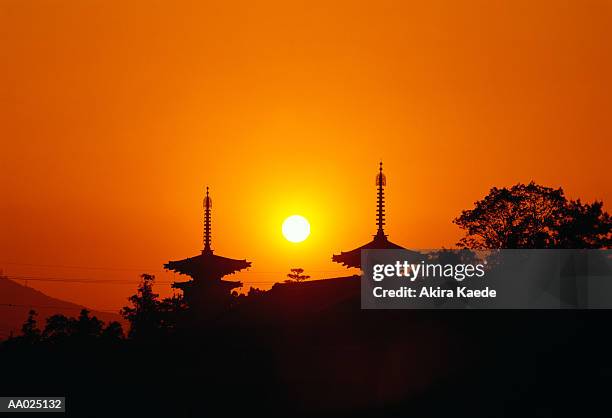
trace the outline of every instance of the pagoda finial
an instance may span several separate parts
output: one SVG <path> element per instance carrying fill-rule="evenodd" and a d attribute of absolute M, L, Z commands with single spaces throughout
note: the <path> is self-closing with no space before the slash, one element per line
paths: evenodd
<path fill-rule="evenodd" d="M 206 187 L 206 195 L 203 202 L 204 212 L 204 234 L 203 238 L 204 244 L 204 252 L 212 252 L 211 245 L 211 218 L 212 200 L 209 196 L 209 187 Z"/>
<path fill-rule="evenodd" d="M 384 194 L 384 187 L 386 184 L 386 178 L 383 172 L 383 164 L 381 159 L 379 166 L 379 172 L 376 178 L 376 184 L 378 188 L 377 195 L 377 226 L 378 228 L 376 236 L 382 238 L 386 237 L 384 230 L 385 221 Z"/>

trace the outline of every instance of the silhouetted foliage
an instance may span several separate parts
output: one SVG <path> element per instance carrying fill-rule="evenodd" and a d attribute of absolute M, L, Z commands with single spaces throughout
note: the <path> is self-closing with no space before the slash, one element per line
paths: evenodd
<path fill-rule="evenodd" d="M 523 248 L 609 248 L 612 244 L 612 220 L 609 214 L 603 211 L 603 203 L 597 201 L 590 204 L 582 204 L 580 200 L 568 201 L 561 188 L 555 189 L 539 185 L 532 182 L 527 185 L 517 184 L 509 188 L 492 188 L 487 196 L 476 202 L 474 209 L 464 211 L 453 222 L 466 231 L 466 235 L 458 243 L 458 247 L 476 249 Z"/>
<path fill-rule="evenodd" d="M 38 342 L 41 338 L 41 333 L 37 326 L 37 320 L 34 318 L 37 316 L 37 312 L 34 310 L 29 310 L 28 316 L 21 329 L 22 333 L 21 337 L 24 342 L 32 344 Z"/>
<path fill-rule="evenodd" d="M 91 338 L 99 336 L 101 334 L 103 327 L 103 321 L 101 321 L 96 317 L 90 317 L 89 314 L 90 312 L 86 309 L 82 309 L 79 316 L 76 320 L 71 321 L 74 330 L 73 335 L 84 338 Z"/>
<path fill-rule="evenodd" d="M 599 201 L 584 204 L 579 200 L 567 202 L 564 208 L 564 219 L 559 224 L 557 230 L 557 240 L 561 248 L 608 248 L 612 247 L 612 218 L 608 213 L 603 210 L 603 202 Z"/>
<path fill-rule="evenodd" d="M 111 321 L 102 331 L 100 337 L 106 340 L 113 341 L 118 341 L 123 339 L 124 335 L 122 327 L 120 323 L 116 321 Z"/>
<path fill-rule="evenodd" d="M 254 298 L 259 297 L 265 294 L 267 292 L 264 290 L 262 290 L 258 288 L 250 287 L 249 291 L 247 295 L 248 297 L 252 297 Z"/>
<path fill-rule="evenodd" d="M 43 331 L 43 339 L 50 341 L 59 341 L 64 340 L 72 334 L 71 320 L 64 315 L 60 314 L 56 314 L 51 316 L 47 318 L 45 329 Z"/>
<path fill-rule="evenodd" d="M 284 281 L 286 282 L 284 283 L 298 283 L 302 282 L 306 280 L 311 277 L 308 275 L 304 275 L 304 269 L 300 268 L 292 268 L 288 274 L 287 275 L 288 279 Z"/>
<path fill-rule="evenodd" d="M 53 342 L 65 341 L 70 338 L 71 339 L 91 340 L 97 338 L 102 338 L 119 339 L 123 337 L 122 325 L 115 321 L 109 323 L 107 327 L 104 327 L 104 322 L 100 320 L 95 316 L 91 317 L 90 313 L 87 309 L 83 309 L 77 318 L 70 318 L 60 314 L 57 314 L 47 318 L 46 325 L 42 333 L 43 340 Z"/>
<path fill-rule="evenodd" d="M 35 318 L 37 314 L 34 310 L 31 310 L 27 318 L 22 326 L 21 335 L 15 337 L 11 336 L 7 341 L 8 345 L 15 344 L 20 346 L 27 345 L 34 345 L 38 343 L 51 343 L 55 344 L 76 342 L 93 341 L 97 339 L 118 340 L 123 339 L 123 331 L 120 323 L 114 321 L 109 323 L 107 327 L 104 327 L 104 322 L 100 320 L 95 316 L 91 317 L 90 312 L 86 309 L 82 309 L 78 318 L 68 317 L 62 314 L 53 315 L 47 318 L 45 326 L 42 332 L 38 327 L 37 322 Z"/>
<path fill-rule="evenodd" d="M 129 321 L 131 326 L 127 336 L 134 338 L 151 336 L 161 327 L 160 302 L 158 298 L 159 295 L 153 292 L 153 283 L 155 279 L 155 275 L 142 274 L 140 283 L 136 294 L 129 297 L 128 300 L 132 303 L 133 307 L 125 307 L 121 309 L 121 314 L 125 319 Z"/>
<path fill-rule="evenodd" d="M 153 292 L 154 275 L 146 274 L 142 274 L 140 283 L 136 294 L 128 298 L 132 306 L 122 308 L 120 313 L 125 319 L 129 321 L 131 326 L 128 335 L 131 338 L 147 338 L 158 336 L 161 332 L 170 330 L 176 327 L 176 325 L 180 318 L 181 313 L 187 309 L 185 305 L 182 297 L 176 295 L 159 301 L 159 295 Z"/>
<path fill-rule="evenodd" d="M 235 300 L 234 306 L 237 306 L 241 302 L 248 300 L 254 300 L 259 298 L 264 295 L 267 291 L 259 289 L 260 288 L 255 288 L 251 286 L 246 294 L 233 291 L 232 294 Z"/>
<path fill-rule="evenodd" d="M 182 295 L 176 295 L 176 294 L 170 297 L 162 299 L 159 305 L 161 320 L 161 328 L 167 330 L 174 329 L 184 318 L 184 314 L 187 312 L 188 308 Z"/>

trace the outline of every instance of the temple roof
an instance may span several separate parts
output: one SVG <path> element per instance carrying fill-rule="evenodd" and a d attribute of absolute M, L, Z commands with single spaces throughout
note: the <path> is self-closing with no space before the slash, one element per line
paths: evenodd
<path fill-rule="evenodd" d="M 210 250 L 204 250 L 200 255 L 176 261 L 170 261 L 163 265 L 166 269 L 190 276 L 193 278 L 206 278 L 217 279 L 229 274 L 231 274 L 247 268 L 251 266 L 251 262 L 244 260 L 233 259 L 216 255 Z"/>
<path fill-rule="evenodd" d="M 423 257 L 420 253 L 408 250 L 388 240 L 386 236 L 382 235 L 376 235 L 373 240 L 361 246 L 350 251 L 332 255 L 332 261 L 342 264 L 347 267 L 361 268 L 361 250 L 378 249 L 399 249 L 407 251 L 417 258 Z"/>

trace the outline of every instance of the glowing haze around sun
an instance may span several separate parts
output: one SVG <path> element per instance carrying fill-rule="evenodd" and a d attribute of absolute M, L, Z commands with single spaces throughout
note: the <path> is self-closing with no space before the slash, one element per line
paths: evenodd
<path fill-rule="evenodd" d="M 285 219 L 282 225 L 282 233 L 285 238 L 289 241 L 294 243 L 298 243 L 303 241 L 309 237 L 310 233 L 310 225 L 307 219 L 302 216 L 298 215 L 292 215 Z"/>

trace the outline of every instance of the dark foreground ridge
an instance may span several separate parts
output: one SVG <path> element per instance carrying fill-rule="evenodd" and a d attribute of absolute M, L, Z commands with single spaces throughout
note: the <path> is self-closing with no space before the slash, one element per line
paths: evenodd
<path fill-rule="evenodd" d="M 262 413 L 272 416 L 456 416 L 487 417 L 584 415 L 586 411 L 606 408 L 612 373 L 608 364 L 610 337 L 606 330 L 611 318 L 608 311 L 365 311 L 360 309 L 358 276 L 276 286 L 271 291 L 244 301 L 230 311 L 199 325 L 141 339 L 77 340 L 27 346 L 4 345 L 0 354 L 0 366 L 3 373 L 0 390 L 5 395 L 66 396 L 68 416 L 106 417 L 111 416 L 233 416 Z"/>

